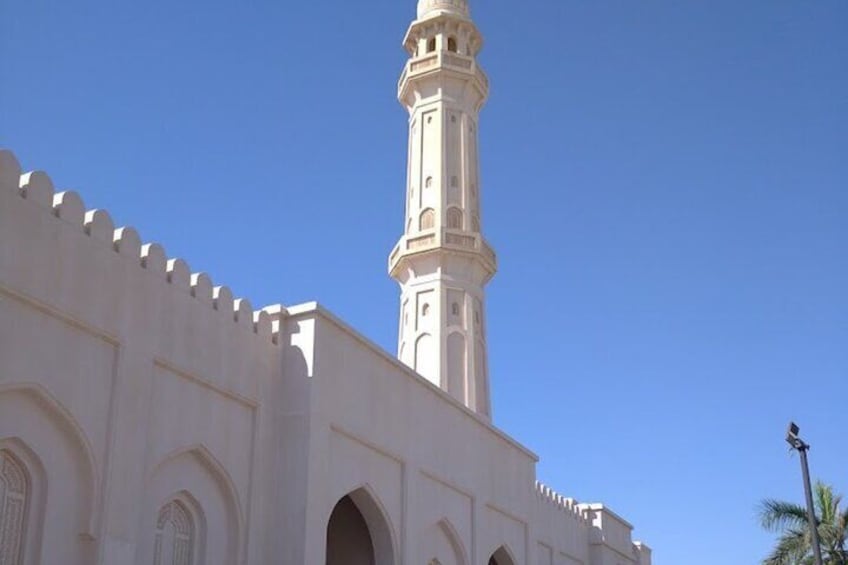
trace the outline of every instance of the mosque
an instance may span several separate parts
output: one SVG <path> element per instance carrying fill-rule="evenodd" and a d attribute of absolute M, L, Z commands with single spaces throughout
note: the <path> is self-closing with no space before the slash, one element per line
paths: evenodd
<path fill-rule="evenodd" d="M 55 190 L 45 172 L 23 172 L 11 151 L 0 152 L 0 565 L 651 565 L 651 549 L 631 539 L 632 525 L 603 504 L 579 503 L 536 481 L 536 455 L 491 423 L 484 287 L 497 271 L 497 257 L 482 233 L 477 119 L 490 85 L 476 58 L 483 42 L 465 0 L 421 0 L 403 43 L 409 57 L 398 83 L 398 98 L 410 115 L 405 229 L 388 258 L 388 271 L 401 287 L 397 357 L 389 355 L 317 303 L 257 308 L 154 243 L 144 243 L 132 227 L 116 228 L 106 210 L 87 210 L 77 192 Z"/>

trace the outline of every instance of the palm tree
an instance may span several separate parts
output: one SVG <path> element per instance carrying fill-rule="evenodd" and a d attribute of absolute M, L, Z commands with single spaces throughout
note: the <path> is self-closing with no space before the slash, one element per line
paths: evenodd
<path fill-rule="evenodd" d="M 813 561 L 810 531 L 806 507 L 789 502 L 767 499 L 762 502 L 759 509 L 759 515 L 762 526 L 769 531 L 781 533 L 771 554 L 762 561 L 762 565 L 813 565 Z M 825 565 L 848 565 L 848 551 L 846 551 L 846 541 L 848 537 L 848 509 L 840 509 L 842 497 L 834 493 L 833 487 L 817 481 L 814 490 L 814 504 L 818 522 L 818 531 L 822 549 L 822 555 Z"/>

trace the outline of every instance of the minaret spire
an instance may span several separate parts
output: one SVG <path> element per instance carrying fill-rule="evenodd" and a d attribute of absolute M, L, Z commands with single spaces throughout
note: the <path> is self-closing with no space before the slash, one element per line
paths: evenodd
<path fill-rule="evenodd" d="M 483 40 L 471 19 L 467 0 L 418 0 L 418 17 L 411 25 L 403 43 L 410 55 L 400 80 L 398 98 L 409 112 L 409 142 L 405 232 L 389 257 L 389 272 L 402 289 L 398 354 L 402 361 L 481 415 L 490 418 L 484 287 L 497 270 L 496 256 L 481 234 L 477 123 L 478 114 L 488 95 L 488 79 L 475 61 Z"/>

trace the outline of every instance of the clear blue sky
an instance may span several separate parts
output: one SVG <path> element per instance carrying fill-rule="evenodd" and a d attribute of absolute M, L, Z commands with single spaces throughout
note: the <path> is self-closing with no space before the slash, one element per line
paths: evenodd
<path fill-rule="evenodd" d="M 755 519 L 756 501 L 767 496 L 801 500 L 799 462 L 789 456 L 782 436 L 789 418 L 797 419 L 811 444 L 813 473 L 848 492 L 848 451 L 844 434 L 848 376 L 848 4 L 843 0 L 710 0 L 579 0 L 476 1 L 472 11 L 488 42 L 481 58 L 494 87 L 481 121 L 484 227 L 501 260 L 488 296 L 495 422 L 541 455 L 539 477 L 569 496 L 607 503 L 637 524 L 637 535 L 656 548 L 655 565 L 744 565 L 755 563 L 770 548 L 771 536 L 760 531 Z M 25 168 L 46 168 L 59 188 L 80 190 L 88 206 L 109 209 L 118 224 L 128 224 L 258 305 L 319 300 L 389 351 L 395 350 L 398 288 L 386 275 L 386 258 L 403 226 L 406 117 L 393 92 L 405 57 L 400 44 L 416 0 L 231 2 L 0 0 L 0 145 L 13 148 Z"/>

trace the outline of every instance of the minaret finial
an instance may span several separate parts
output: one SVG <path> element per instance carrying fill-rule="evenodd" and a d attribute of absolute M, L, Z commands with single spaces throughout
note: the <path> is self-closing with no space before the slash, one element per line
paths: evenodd
<path fill-rule="evenodd" d="M 418 18 L 421 18 L 433 12 L 440 12 L 451 13 L 462 16 L 466 18 L 470 16 L 470 12 L 467 0 L 419 0 L 417 11 Z"/>

